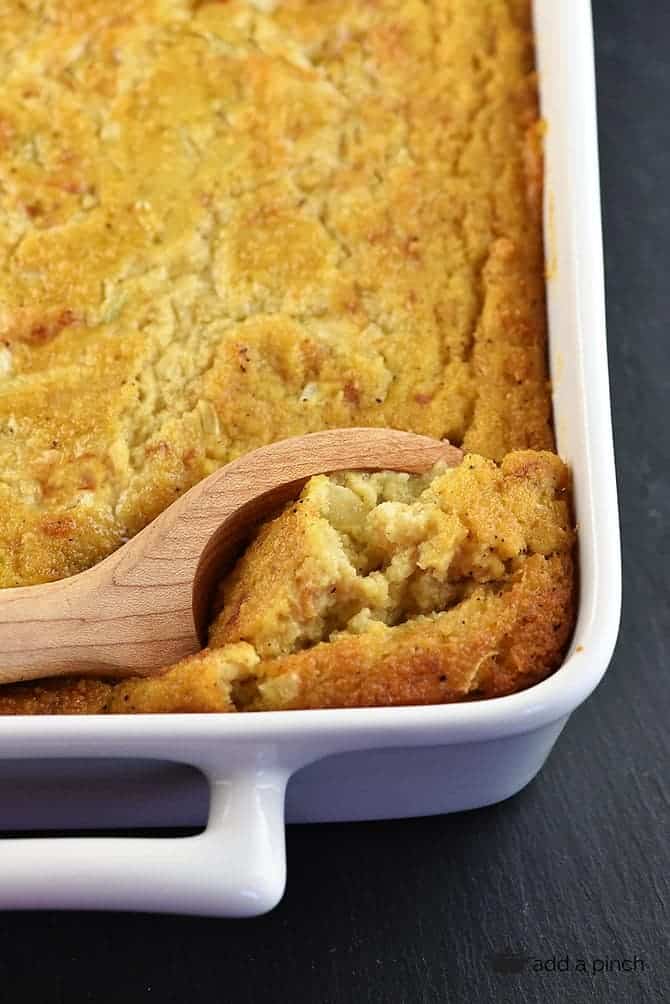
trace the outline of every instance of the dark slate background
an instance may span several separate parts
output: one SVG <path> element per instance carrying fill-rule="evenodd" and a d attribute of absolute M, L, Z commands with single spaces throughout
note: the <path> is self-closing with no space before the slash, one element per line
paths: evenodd
<path fill-rule="evenodd" d="M 37 913 L 0 915 L 0 1001 L 58 1002 L 260 1002 L 487 1002 L 626 1002 L 670 1000 L 670 959 L 668 953 L 668 830 L 670 821 L 668 643 L 670 454 L 665 415 L 670 388 L 670 3 L 666 0 L 595 0 L 611 372 L 624 549 L 624 610 L 621 634 L 612 669 L 595 695 L 573 717 L 544 772 L 522 794 L 500 806 L 456 816 L 387 823 L 292 827 L 288 835 L 289 881 L 286 899 L 269 917 L 240 922 L 152 916 Z M 491 958 L 509 945 L 534 957 L 639 957 L 645 972 L 596 975 L 526 970 L 517 975 L 496 972 Z"/>

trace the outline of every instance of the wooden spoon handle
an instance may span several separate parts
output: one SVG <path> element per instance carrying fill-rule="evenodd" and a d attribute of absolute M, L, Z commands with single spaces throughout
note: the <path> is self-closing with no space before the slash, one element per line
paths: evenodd
<path fill-rule="evenodd" d="M 384 429 L 336 429 L 284 440 L 244 455 L 197 484 L 122 548 L 89 570 L 60 582 L 0 591 L 0 683 L 57 675 L 147 675 L 197 650 L 205 640 L 211 590 L 253 525 L 296 495 L 305 480 L 314 474 L 349 469 L 385 469 L 422 474 L 440 460 L 455 466 L 463 454 L 451 445 L 414 434 Z"/>

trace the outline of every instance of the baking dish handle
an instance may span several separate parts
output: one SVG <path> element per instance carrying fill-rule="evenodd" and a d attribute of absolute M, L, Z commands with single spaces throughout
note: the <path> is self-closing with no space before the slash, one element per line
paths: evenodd
<path fill-rule="evenodd" d="M 289 772 L 281 768 L 246 769 L 222 777 L 209 775 L 211 790 L 209 820 L 203 833 L 186 837 L 41 837 L 10 838 L 0 841 L 0 909 L 83 909 L 130 910 L 230 917 L 256 916 L 273 908 L 281 897 L 285 886 L 284 799 Z"/>

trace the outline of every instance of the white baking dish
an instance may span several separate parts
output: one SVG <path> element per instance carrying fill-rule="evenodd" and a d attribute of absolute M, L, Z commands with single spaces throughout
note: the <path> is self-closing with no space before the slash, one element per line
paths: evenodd
<path fill-rule="evenodd" d="M 360 819 L 451 812 L 495 802 L 518 792 L 540 769 L 571 712 L 589 695 L 604 673 L 613 650 L 620 613 L 620 559 L 606 352 L 592 37 L 588 0 L 535 0 L 536 30 L 543 113 L 547 121 L 545 207 L 551 359 L 558 448 L 574 470 L 581 578 L 579 616 L 573 643 L 563 667 L 548 680 L 522 693 L 485 702 L 436 707 L 288 712 L 232 716 L 200 715 L 104 717 L 0 718 L 0 753 L 6 760 L 0 791 L 14 780 L 14 809 L 20 803 L 20 786 L 41 772 L 43 825 L 111 825 L 100 792 L 91 799 L 89 815 L 82 807 L 93 758 L 117 758 L 106 768 L 110 793 L 144 770 L 150 782 L 157 765 L 132 766 L 136 758 L 192 764 L 209 779 L 211 795 L 208 823 L 201 835 L 177 839 L 104 838 L 14 839 L 3 841 L 0 862 L 0 908 L 111 908 L 241 916 L 266 912 L 281 898 L 285 880 L 284 831 L 285 786 L 292 774 L 305 766 L 290 787 L 288 820 Z M 68 770 L 78 771 L 84 790 L 75 815 L 48 795 L 49 775 L 43 759 L 68 758 Z M 155 796 L 154 815 L 163 822 L 189 822 L 174 804 L 166 811 Z M 2 826 L 37 825 L 34 812 L 24 821 L 7 815 L 6 799 Z M 198 817 L 205 809 L 198 797 L 184 810 Z"/>

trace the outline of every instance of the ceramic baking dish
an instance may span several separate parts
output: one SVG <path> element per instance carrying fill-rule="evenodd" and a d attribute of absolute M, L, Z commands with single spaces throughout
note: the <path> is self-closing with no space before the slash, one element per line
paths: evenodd
<path fill-rule="evenodd" d="M 535 0 L 536 33 L 543 114 L 547 122 L 546 147 L 545 221 L 551 365 L 558 450 L 573 468 L 579 537 L 580 599 L 577 630 L 563 667 L 547 680 L 522 693 L 494 700 L 446 706 L 262 713 L 248 715 L 98 716 L 0 718 L 0 791 L 7 790 L 0 826 L 113 826 L 106 808 L 105 791 L 122 803 L 125 784 L 131 801 L 140 775 L 145 778 L 143 822 L 196 822 L 205 811 L 203 794 L 189 788 L 193 772 L 167 796 L 151 786 L 161 773 L 161 761 L 191 765 L 206 775 L 210 791 L 208 821 L 202 833 L 184 838 L 77 837 L 4 840 L 0 860 L 0 908 L 109 908 L 236 916 L 258 915 L 277 904 L 285 885 L 284 828 L 286 783 L 295 772 L 288 799 L 288 821 L 378 818 L 452 812 L 493 803 L 516 793 L 538 773 L 570 715 L 600 681 L 614 648 L 620 612 L 620 558 L 606 351 L 592 32 L 588 0 Z M 20 796 L 39 777 L 39 811 Z M 95 791 L 89 781 L 96 764 L 104 765 L 106 782 Z M 76 797 L 63 783 L 64 776 L 79 778 Z M 127 812 L 116 825 L 130 825 Z"/>

